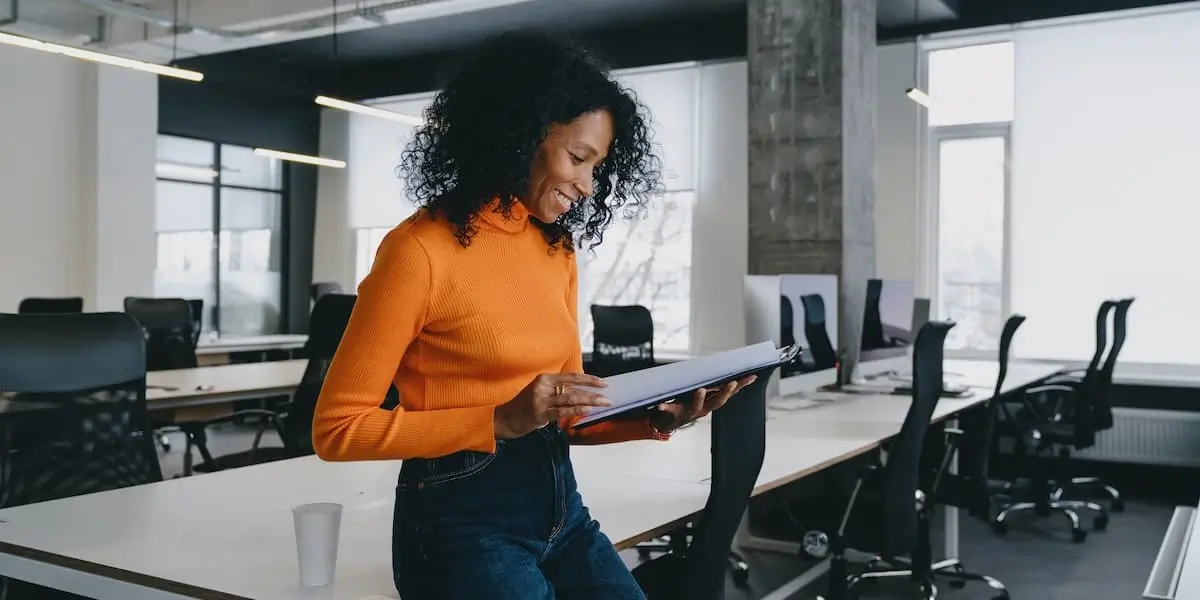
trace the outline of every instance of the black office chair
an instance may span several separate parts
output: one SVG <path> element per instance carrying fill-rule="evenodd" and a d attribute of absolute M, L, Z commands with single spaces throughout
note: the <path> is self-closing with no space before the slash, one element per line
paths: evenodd
<path fill-rule="evenodd" d="M 668 554 L 641 564 L 633 569 L 634 575 L 650 600 L 722 600 L 725 596 L 725 571 L 734 537 L 748 504 L 762 466 L 765 454 L 766 393 L 768 376 L 764 374 L 712 415 L 712 432 L 711 449 L 712 475 L 709 496 L 703 512 L 691 531 L 690 542 L 679 552 Z"/>
<path fill-rule="evenodd" d="M 70 314 L 83 312 L 83 299 L 79 297 L 45 298 L 31 298 L 24 298 L 20 303 L 18 309 L 18 314 Z"/>
<path fill-rule="evenodd" d="M 653 343 L 654 327 L 651 313 L 646 307 L 638 305 L 620 306 L 591 305 L 590 309 L 593 321 L 593 347 L 589 372 L 602 377 L 643 369 L 655 366 Z"/>
<path fill-rule="evenodd" d="M 1114 425 L 1111 397 L 1113 375 L 1117 361 L 1126 339 L 1128 312 L 1135 298 L 1118 299 L 1113 315 L 1113 344 L 1101 368 L 1098 389 L 1091 402 L 1093 428 L 1092 433 L 1110 430 Z M 1110 510 L 1120 512 L 1124 510 L 1124 501 L 1118 490 L 1108 485 L 1098 477 L 1085 476 L 1071 478 L 1064 484 L 1056 488 L 1054 492 L 1056 497 L 1101 496 L 1106 497 L 1110 502 Z M 1061 384 L 1066 382 L 1059 378 L 1052 378 L 1048 383 Z M 1094 443 L 1093 439 L 1087 442 L 1089 446 Z"/>
<path fill-rule="evenodd" d="M 868 279 L 865 302 L 861 350 L 866 351 L 879 349 L 887 346 L 883 326 L 880 307 L 883 282 L 878 279 Z"/>
<path fill-rule="evenodd" d="M 1064 515 L 1070 524 L 1073 541 L 1080 543 L 1086 540 L 1088 533 L 1082 526 L 1078 512 L 1086 510 L 1094 513 L 1093 529 L 1104 530 L 1109 522 L 1108 509 L 1094 502 L 1064 499 L 1060 482 L 1071 482 L 1068 458 L 1070 448 L 1082 449 L 1092 446 L 1095 440 L 1094 410 L 1102 402 L 1106 402 L 1111 380 L 1111 372 L 1106 379 L 1101 361 L 1106 346 L 1109 316 L 1119 305 L 1120 301 L 1108 300 L 1101 303 L 1096 316 L 1096 350 L 1080 380 L 1059 379 L 1024 390 L 1021 408 L 1015 415 L 1005 415 L 1005 420 L 1016 428 L 1020 450 L 1028 448 L 1032 456 L 1023 464 L 1028 471 L 1026 481 L 1016 481 L 1009 489 L 1016 490 L 1024 483 L 1027 491 L 1018 495 L 1022 500 L 1003 507 L 992 522 L 994 532 L 1001 535 L 1007 532 L 1009 519 L 1015 514 L 1031 512 L 1039 517 L 1056 513 Z M 1114 349 L 1119 351 L 1119 345 L 1114 344 Z"/>
<path fill-rule="evenodd" d="M 204 313 L 204 299 L 187 299 L 191 310 L 192 322 L 192 331 L 193 345 L 197 345 L 203 329 Z"/>
<path fill-rule="evenodd" d="M 794 332 L 794 307 L 788 296 L 780 294 L 780 341 L 781 347 L 787 347 L 796 344 Z M 789 377 L 795 374 L 804 372 L 803 358 L 804 353 L 802 352 L 793 359 L 782 365 L 780 371 L 781 377 Z"/>
<path fill-rule="evenodd" d="M 310 293 L 311 299 L 314 303 L 327 294 L 343 294 L 343 287 L 338 282 L 315 282 L 310 285 Z"/>
<path fill-rule="evenodd" d="M 190 301 L 177 298 L 155 298 L 125 297 L 124 302 L 125 313 L 134 318 L 142 327 L 146 344 L 145 353 L 147 371 L 171 370 L 197 367 L 196 345 L 199 337 L 194 325 L 195 321 L 193 305 Z M 181 430 L 175 422 L 152 419 L 157 432 L 157 442 L 165 453 L 172 449 L 169 434 Z"/>
<path fill-rule="evenodd" d="M 1023 315 L 1011 315 L 1004 325 L 999 344 L 998 375 L 992 396 L 984 405 L 960 415 L 958 429 L 945 428 L 946 442 L 943 457 L 932 486 L 935 503 L 966 509 L 968 515 L 986 522 L 991 522 L 994 500 L 1005 500 L 1012 491 L 1010 483 L 989 479 L 991 447 L 997 421 L 1004 408 L 1003 387 L 1007 374 L 1012 339 L 1026 319 Z M 958 558 L 948 557 L 933 564 L 934 574 L 952 572 L 955 578 L 949 582 L 952 587 L 963 587 L 967 581 L 985 582 L 1001 599 L 1007 596 L 1006 586 L 990 576 L 968 572 Z M 949 468 L 955 457 L 959 458 L 958 473 L 950 473 Z"/>
<path fill-rule="evenodd" d="M 932 599 L 936 596 L 930 536 L 933 503 L 919 487 L 922 464 L 922 451 L 933 414 L 942 392 L 944 339 L 954 323 L 932 321 L 925 324 L 918 333 L 914 349 L 912 401 L 899 433 L 888 445 L 886 463 L 868 465 L 847 498 L 839 497 L 801 501 L 792 507 L 795 522 L 810 528 L 802 543 L 803 552 L 815 557 L 830 555 L 829 584 L 824 600 L 850 600 L 860 582 L 874 579 L 900 577 L 910 579 L 918 585 L 924 598 Z M 846 552 L 850 548 L 877 554 L 863 571 L 850 576 Z M 953 578 L 956 572 L 940 573 Z"/>
<path fill-rule="evenodd" d="M 216 457 L 209 456 L 193 467 L 196 473 L 206 473 L 314 454 L 311 437 L 312 420 L 318 398 L 328 368 L 344 334 L 357 297 L 353 295 L 330 293 L 322 296 L 316 303 L 310 316 L 309 336 L 304 348 L 308 362 L 300 383 L 289 402 L 280 408 L 281 417 L 271 417 L 283 446 L 260 446 L 263 431 L 260 429 L 251 448 L 245 451 Z"/>
<path fill-rule="evenodd" d="M 801 302 L 805 312 L 804 331 L 815 370 L 834 369 L 838 360 L 837 353 L 829 336 L 825 303 L 821 295 L 817 294 L 801 296 Z"/>
<path fill-rule="evenodd" d="M 147 371 L 153 371 L 192 368 L 197 366 L 195 330 L 192 303 L 180 298 L 150 298 L 128 297 L 124 299 L 124 312 L 134 318 L 143 328 L 146 344 Z"/>
<path fill-rule="evenodd" d="M 4 447 L 0 455 L 0 507 L 11 507 L 162 481 L 162 475 L 146 410 L 143 336 L 136 322 L 121 313 L 0 315 L 0 397 L 6 397 L 0 425 Z M 5 600 L 54 600 L 78 597 L 14 580 L 2 580 Z"/>

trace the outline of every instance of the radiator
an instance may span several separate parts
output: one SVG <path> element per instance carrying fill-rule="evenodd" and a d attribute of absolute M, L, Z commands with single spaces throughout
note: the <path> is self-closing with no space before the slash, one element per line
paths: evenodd
<path fill-rule="evenodd" d="M 1200 466 L 1200 413 L 1193 412 L 1124 408 L 1114 408 L 1114 428 L 1097 434 L 1096 443 L 1093 447 L 1082 451 L 1074 451 L 1073 456 L 1104 461 L 1177 466 Z"/>
<path fill-rule="evenodd" d="M 1114 408 L 1114 428 L 1097 434 L 1096 443 L 1093 447 L 1082 451 L 1072 449 L 1072 456 L 1082 458 L 1112 462 L 1193 467 L 1200 466 L 1200 412 L 1193 412 L 1124 408 Z M 1012 453 L 1012 440 L 1000 439 L 1000 453 Z M 1009 409 L 1016 411 L 1019 407 L 1014 404 Z"/>

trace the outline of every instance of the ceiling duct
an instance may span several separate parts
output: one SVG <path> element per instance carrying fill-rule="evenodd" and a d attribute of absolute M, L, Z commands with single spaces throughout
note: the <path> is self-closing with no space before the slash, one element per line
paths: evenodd
<path fill-rule="evenodd" d="M 70 0 L 0 0 L 0 28 L 6 32 L 41 39 L 54 39 L 67 41 L 79 45 L 101 43 L 105 40 L 106 18 L 95 11 L 84 8 Z"/>
<path fill-rule="evenodd" d="M 73 0 L 78 3 L 114 17 L 127 18 L 166 29 L 179 34 L 198 32 L 228 39 L 263 37 L 279 34 L 300 34 L 330 28 L 337 21 L 339 26 L 349 19 L 358 18 L 377 26 L 389 24 L 386 13 L 411 7 L 436 3 L 442 0 L 399 0 L 367 7 L 358 7 L 352 4 L 335 13 L 286 23 L 243 29 L 233 29 L 218 27 L 209 27 L 185 23 L 177 25 L 173 15 L 159 12 L 119 0 Z"/>

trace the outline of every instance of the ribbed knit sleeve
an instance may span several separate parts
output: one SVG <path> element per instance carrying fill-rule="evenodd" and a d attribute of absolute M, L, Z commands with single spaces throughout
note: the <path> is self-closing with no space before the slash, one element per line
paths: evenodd
<path fill-rule="evenodd" d="M 382 460 L 441 457 L 460 450 L 495 451 L 493 406 L 428 410 L 380 409 L 407 349 L 427 323 L 427 314 L 441 274 L 437 273 L 420 241 L 401 227 L 388 234 L 381 244 L 371 271 L 358 288 L 358 298 L 344 335 L 324 381 L 313 419 L 312 438 L 316 454 L 327 461 Z"/>
<path fill-rule="evenodd" d="M 572 444 L 587 445 L 603 444 L 645 439 L 656 439 L 663 440 L 670 439 L 668 435 L 657 433 L 650 425 L 648 419 L 610 421 L 579 430 L 572 429 L 573 424 L 583 417 L 572 417 L 559 422 L 560 428 L 567 433 Z M 573 254 L 570 263 L 570 278 L 567 301 L 572 318 L 578 329 L 578 281 L 576 261 Z M 583 373 L 582 348 L 579 344 L 565 365 L 562 372 L 571 373 Z"/>

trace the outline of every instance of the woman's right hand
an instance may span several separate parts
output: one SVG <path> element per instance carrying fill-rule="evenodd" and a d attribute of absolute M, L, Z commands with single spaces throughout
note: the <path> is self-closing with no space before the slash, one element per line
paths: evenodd
<path fill-rule="evenodd" d="M 579 389 L 573 386 L 586 386 L 601 389 L 607 385 L 601 378 L 586 374 L 570 373 L 540 374 L 512 400 L 496 407 L 494 415 L 495 438 L 500 439 L 514 439 L 541 428 L 549 423 L 563 418 L 586 415 L 595 407 L 609 406 L 609 402 L 600 394 L 587 390 Z"/>

